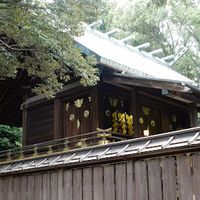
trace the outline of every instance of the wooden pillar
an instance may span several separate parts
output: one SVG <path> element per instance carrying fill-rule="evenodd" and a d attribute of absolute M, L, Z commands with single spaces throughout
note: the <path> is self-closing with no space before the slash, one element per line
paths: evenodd
<path fill-rule="evenodd" d="M 90 131 L 96 131 L 97 128 L 99 128 L 99 118 L 100 120 L 99 115 L 99 111 L 100 113 L 99 106 L 100 101 L 99 103 L 99 101 L 98 86 L 94 87 L 93 87 L 90 94 L 91 96 L 91 109 L 92 123 L 92 127 L 91 125 L 92 130 Z"/>
<path fill-rule="evenodd" d="M 62 128 L 62 104 L 60 99 L 55 99 L 54 102 L 54 139 L 58 139 L 63 137 Z"/>
<path fill-rule="evenodd" d="M 191 105 L 190 103 L 190 123 L 191 127 L 195 127 L 198 126 L 197 113 L 197 108 L 196 103 L 192 103 Z"/>
<path fill-rule="evenodd" d="M 138 117 L 139 119 L 138 115 L 137 102 L 137 93 L 136 89 L 133 89 L 131 92 L 131 113 L 133 116 L 133 121 L 134 133 L 134 137 L 140 137 L 139 132 L 139 128 Z"/>
<path fill-rule="evenodd" d="M 25 146 L 27 142 L 26 140 L 27 136 L 26 138 L 27 134 L 27 124 L 28 126 L 27 121 L 28 123 L 27 116 L 27 108 L 23 107 L 22 106 L 23 111 L 22 112 L 23 116 L 22 117 L 22 123 L 23 133 L 22 142 L 22 146 Z"/>

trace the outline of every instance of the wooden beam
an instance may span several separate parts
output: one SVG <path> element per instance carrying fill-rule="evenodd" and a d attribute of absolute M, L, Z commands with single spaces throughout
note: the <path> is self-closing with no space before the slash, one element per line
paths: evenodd
<path fill-rule="evenodd" d="M 178 83 L 166 81 L 156 80 L 134 77 L 128 77 L 125 75 L 119 75 L 111 74 L 113 75 L 104 74 L 102 77 L 103 81 L 106 82 L 112 83 L 121 84 L 132 86 L 136 86 L 149 88 L 162 89 L 170 90 L 174 91 L 191 93 L 192 91 L 192 90 L 185 86 Z"/>
<path fill-rule="evenodd" d="M 193 104 L 190 104 L 190 121 L 191 127 L 197 127 L 198 126 L 197 111 L 197 107 L 195 103 L 191 103 Z"/>

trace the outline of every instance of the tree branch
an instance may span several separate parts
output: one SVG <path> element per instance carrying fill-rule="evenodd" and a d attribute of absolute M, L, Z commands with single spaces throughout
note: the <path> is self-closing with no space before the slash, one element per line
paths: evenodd
<path fill-rule="evenodd" d="M 15 51 L 37 51 L 37 49 L 21 48 L 16 48 L 9 45 L 7 43 L 0 39 L 0 43 L 2 44 L 9 49 Z"/>

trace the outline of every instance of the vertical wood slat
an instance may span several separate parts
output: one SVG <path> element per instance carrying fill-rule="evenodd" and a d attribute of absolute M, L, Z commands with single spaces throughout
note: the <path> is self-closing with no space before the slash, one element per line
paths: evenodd
<path fill-rule="evenodd" d="M 75 169 L 73 172 L 73 200 L 82 200 L 82 170 L 80 169 Z"/>
<path fill-rule="evenodd" d="M 161 183 L 160 164 L 160 160 L 158 159 L 152 159 L 154 160 L 149 160 L 147 161 L 148 167 L 148 174 L 149 190 L 149 200 L 162 199 L 162 192 Z"/>
<path fill-rule="evenodd" d="M 94 167 L 93 170 L 93 199 L 96 200 L 104 200 L 103 195 L 104 191 L 103 193 L 103 168 L 101 167 Z"/>
<path fill-rule="evenodd" d="M 35 190 L 34 185 L 34 175 L 30 175 L 28 176 L 27 187 L 27 200 L 34 200 L 34 188 Z"/>
<path fill-rule="evenodd" d="M 58 173 L 58 200 L 63 200 L 65 195 L 64 192 L 63 184 L 64 180 L 62 179 L 64 179 L 64 175 L 63 170 L 59 170 Z"/>
<path fill-rule="evenodd" d="M 7 188 L 8 196 L 8 200 L 13 200 L 13 195 L 14 197 L 13 192 L 13 177 L 9 176 L 11 177 L 8 177 L 8 184 Z"/>
<path fill-rule="evenodd" d="M 135 200 L 135 165 L 132 160 L 131 160 L 127 162 L 127 185 L 126 183 L 127 187 L 127 200 Z"/>
<path fill-rule="evenodd" d="M 200 177 L 199 179 L 200 175 L 200 154 L 197 154 L 192 156 L 193 160 L 193 180 L 194 190 L 194 194 L 196 198 L 194 199 L 198 200 L 199 197 L 200 199 Z"/>
<path fill-rule="evenodd" d="M 65 170 L 63 173 L 63 191 L 65 199 L 66 200 L 72 200 L 72 191 L 73 187 L 72 182 L 72 170 Z"/>
<path fill-rule="evenodd" d="M 104 167 L 104 200 L 115 200 L 115 190 L 114 175 L 114 167 L 116 166 L 112 165 L 107 165 L 105 166 Z"/>
<path fill-rule="evenodd" d="M 50 181 L 51 179 L 50 184 L 50 199 L 53 200 L 58 199 L 58 173 L 56 172 L 52 172 L 50 176 L 51 177 Z"/>
<path fill-rule="evenodd" d="M 126 189 L 127 187 L 126 182 L 127 184 L 126 178 L 127 180 L 126 174 L 127 176 L 126 171 L 126 164 L 117 164 L 116 167 L 116 174 L 115 172 L 116 180 L 116 200 L 126 200 L 126 196 L 127 192 Z"/>
<path fill-rule="evenodd" d="M 18 176 L 17 176 L 13 178 L 13 198 L 16 200 L 20 200 L 20 195 L 19 190 L 20 180 Z"/>
<path fill-rule="evenodd" d="M 42 200 L 42 174 L 36 174 L 35 177 L 35 183 L 34 181 L 35 187 L 35 200 Z"/>
<path fill-rule="evenodd" d="M 192 180 L 191 167 L 189 159 L 189 156 L 183 155 L 177 157 L 178 175 L 179 193 L 180 196 L 179 197 L 180 200 L 192 200 L 193 198 Z"/>
<path fill-rule="evenodd" d="M 92 200 L 92 190 L 93 192 L 92 183 L 92 168 L 87 168 L 83 169 L 83 200 Z"/>
<path fill-rule="evenodd" d="M 8 193 L 7 189 L 8 183 L 8 178 L 3 178 L 2 185 L 2 196 L 3 200 L 8 200 Z"/>
<path fill-rule="evenodd" d="M 3 182 L 1 176 L 0 178 L 0 200 L 3 200 L 3 190 L 2 192 L 3 188 Z"/>
<path fill-rule="evenodd" d="M 171 157 L 167 158 L 163 158 L 162 161 L 162 168 L 163 186 L 163 200 L 176 199 L 176 171 L 175 162 L 175 158 Z"/>
<path fill-rule="evenodd" d="M 144 161 L 136 161 L 135 164 L 135 182 L 136 190 L 135 188 L 136 196 L 136 200 L 148 200 L 148 192 L 147 181 L 147 177 L 146 162 Z"/>
<path fill-rule="evenodd" d="M 26 200 L 27 190 L 27 176 L 21 176 L 20 179 L 20 200 Z"/>
<path fill-rule="evenodd" d="M 46 173 L 45 174 L 44 173 L 42 177 L 43 181 L 43 200 L 50 200 L 50 173 Z"/>
<path fill-rule="evenodd" d="M 13 200 L 13 177 L 10 176 L 8 179 L 8 189 L 7 187 L 8 193 L 8 200 Z"/>

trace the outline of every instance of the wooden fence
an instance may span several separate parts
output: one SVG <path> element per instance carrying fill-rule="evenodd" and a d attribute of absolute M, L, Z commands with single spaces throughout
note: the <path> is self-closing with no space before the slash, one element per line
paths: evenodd
<path fill-rule="evenodd" d="M 196 152 L 192 154 L 184 154 L 180 155 L 139 160 L 135 161 L 131 159 L 122 162 L 87 166 L 80 168 L 69 169 L 65 168 L 57 170 L 22 174 L 18 174 L 5 177 L 0 177 L 0 200 L 200 200 L 200 154 Z"/>

